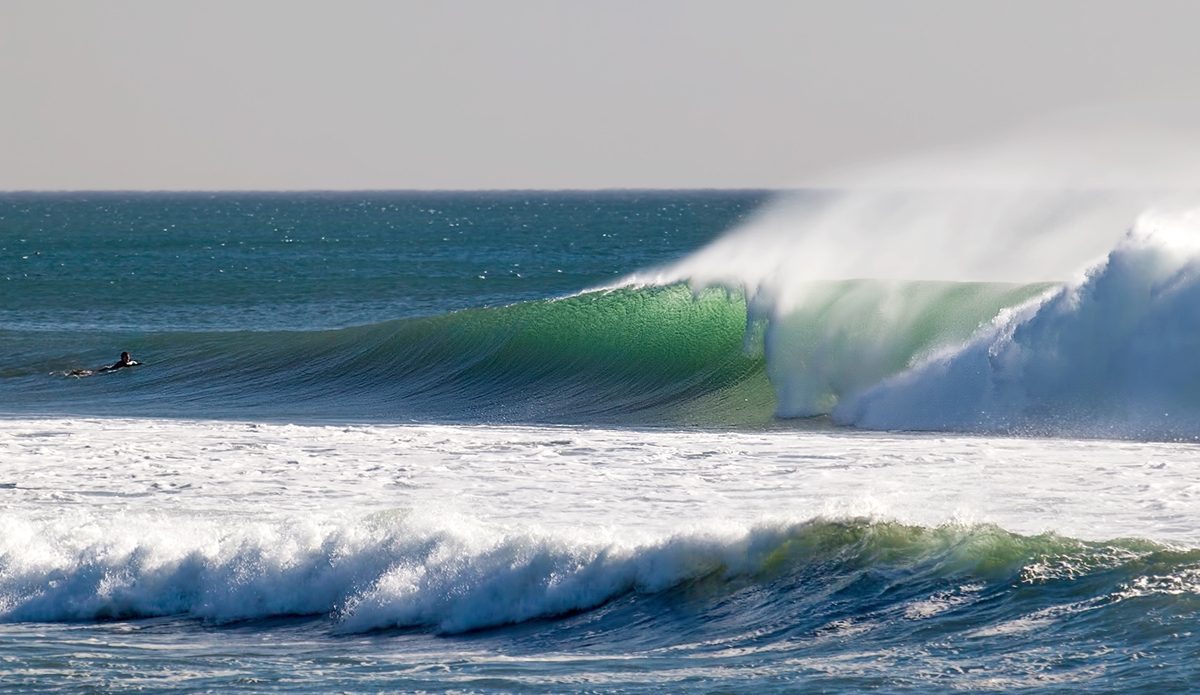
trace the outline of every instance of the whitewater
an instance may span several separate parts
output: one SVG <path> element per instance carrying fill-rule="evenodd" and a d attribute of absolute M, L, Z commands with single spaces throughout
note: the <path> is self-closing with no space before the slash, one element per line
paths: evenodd
<path fill-rule="evenodd" d="M 245 194 L 9 194 L 0 198 L 0 349 L 0 689 L 16 692 L 640 692 L 1187 691 L 1194 680 L 1200 586 L 1198 443 L 1197 217 L 1187 208 L 1112 196 L 980 201 L 804 193 L 780 210 L 765 192 Z M 879 251 L 920 262 L 873 267 L 875 255 L 829 255 L 885 220 L 896 234 Z M 79 380 L 69 370 L 109 362 L 123 348 L 146 365 Z M 943 248 L 966 226 L 978 233 L 952 264 Z M 1020 235 L 1039 241 L 1023 251 L 1008 248 Z"/>

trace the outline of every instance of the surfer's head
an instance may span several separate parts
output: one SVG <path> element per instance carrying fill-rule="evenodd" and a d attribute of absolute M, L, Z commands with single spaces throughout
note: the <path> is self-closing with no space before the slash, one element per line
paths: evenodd
<path fill-rule="evenodd" d="M 120 356 L 121 362 L 126 363 L 131 362 L 131 357 L 129 352 L 123 351 Z"/>

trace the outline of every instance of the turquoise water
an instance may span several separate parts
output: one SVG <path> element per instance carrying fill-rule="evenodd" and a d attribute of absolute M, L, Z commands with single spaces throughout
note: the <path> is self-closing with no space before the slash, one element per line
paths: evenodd
<path fill-rule="evenodd" d="M 1192 486 L 1200 395 L 1192 351 L 1200 346 L 1195 265 L 1151 242 L 1127 241 L 1076 285 L 846 280 L 807 287 L 802 304 L 771 312 L 741 287 L 627 284 L 622 278 L 680 260 L 748 220 L 769 195 L 760 191 L 0 195 L 0 689 L 15 692 L 878 692 L 978 691 L 1189 692 L 1196 675 L 1199 566 Z M 143 366 L 78 379 L 70 372 L 110 364 L 127 349 Z M 960 432 L 1054 435 L 1053 442 L 1018 438 L 1006 460 L 1003 440 L 960 438 Z M 1096 470 L 1069 483 L 1057 478 L 1063 450 Z"/>
<path fill-rule="evenodd" d="M 843 381 L 863 388 L 901 369 L 920 351 L 966 337 L 1001 309 L 1043 291 L 1045 285 L 913 284 L 901 302 L 915 308 L 886 347 L 889 357 L 877 366 L 855 359 L 856 376 L 833 375 L 813 406 L 797 411 L 787 375 L 804 369 L 852 313 L 851 324 L 870 324 L 891 295 L 888 287 L 864 282 L 829 285 L 809 309 L 774 323 L 765 343 L 755 341 L 744 297 L 721 288 L 655 287 L 606 289 L 630 272 L 675 261 L 746 219 L 767 196 L 761 192 L 545 193 L 255 195 L 139 194 L 9 196 L 1 215 L 5 302 L 0 314 L 8 396 L 0 412 L 352 421 L 502 422 L 645 425 L 768 426 L 776 416 L 828 412 Z M 63 376 L 111 363 L 125 349 L 149 368 L 84 380 Z M 863 341 L 852 326 L 837 351 L 852 356 Z"/>
<path fill-rule="evenodd" d="M 9 397 L 0 409 L 9 412 L 168 414 L 175 416 L 284 417 L 390 421 L 394 419 L 584 421 L 602 411 L 651 410 L 684 392 L 723 390 L 758 372 L 755 420 L 770 418 L 770 398 L 758 362 L 741 354 L 745 306 L 715 298 L 695 304 L 684 289 L 548 300 L 611 283 L 627 270 L 675 260 L 738 222 L 766 197 L 763 192 L 683 193 L 264 195 L 52 195 L 8 197 L 0 214 L 1 277 L 8 291 L 0 316 Z M 550 416 L 529 403 L 560 391 L 578 367 L 595 375 L 598 392 L 573 394 L 577 405 Z M 72 370 L 110 364 L 123 349 L 154 368 L 87 381 L 54 378 Z M 622 378 L 655 382 L 649 395 L 620 393 Z"/>
<path fill-rule="evenodd" d="M 678 259 L 736 224 L 766 199 L 766 192 L 529 193 L 203 194 L 0 194 L 0 279 L 6 286 L 0 321 L 8 331 L 72 329 L 139 331 L 281 330 L 300 331 L 332 329 L 559 296 L 608 283 L 634 269 Z"/>

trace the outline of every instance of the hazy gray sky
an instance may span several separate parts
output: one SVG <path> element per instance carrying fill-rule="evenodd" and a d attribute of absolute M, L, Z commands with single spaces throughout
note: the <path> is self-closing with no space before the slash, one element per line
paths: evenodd
<path fill-rule="evenodd" d="M 0 189 L 351 189 L 679 187 L 782 187 L 805 181 L 832 167 L 933 147 L 975 141 L 1046 119 L 1068 129 L 1075 109 L 1127 110 L 1150 98 L 1178 104 L 1159 116 L 1187 129 L 1200 111 L 1200 2 L 898 0 L 806 2 L 529 2 L 239 1 L 173 2 L 8 2 L 0 3 Z"/>

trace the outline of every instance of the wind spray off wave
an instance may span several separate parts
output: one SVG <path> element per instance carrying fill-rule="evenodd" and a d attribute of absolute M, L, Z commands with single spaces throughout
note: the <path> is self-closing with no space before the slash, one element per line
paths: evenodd
<path fill-rule="evenodd" d="M 778 416 L 796 418 L 830 413 L 838 424 L 869 428 L 992 431 L 1159 438 L 1200 436 L 1200 311 L 1196 276 L 1200 231 L 1195 210 L 1159 207 L 1145 211 L 1149 194 L 1094 193 L 864 190 L 840 195 L 808 196 L 769 211 L 756 221 L 669 268 L 629 278 L 634 285 L 690 282 L 693 287 L 723 286 L 747 296 L 748 331 L 761 331 L 769 379 L 776 393 Z"/>
<path fill-rule="evenodd" d="M 1200 437 L 1200 215 L 1195 210 L 1178 214 L 1146 213 L 1104 261 L 1089 270 L 1083 280 L 1069 284 L 1041 300 L 1001 316 L 962 348 L 927 360 L 843 402 L 834 410 L 837 421 L 875 428 L 934 429 L 1005 429 L 1032 432 L 1077 432 L 1132 437 Z"/>

